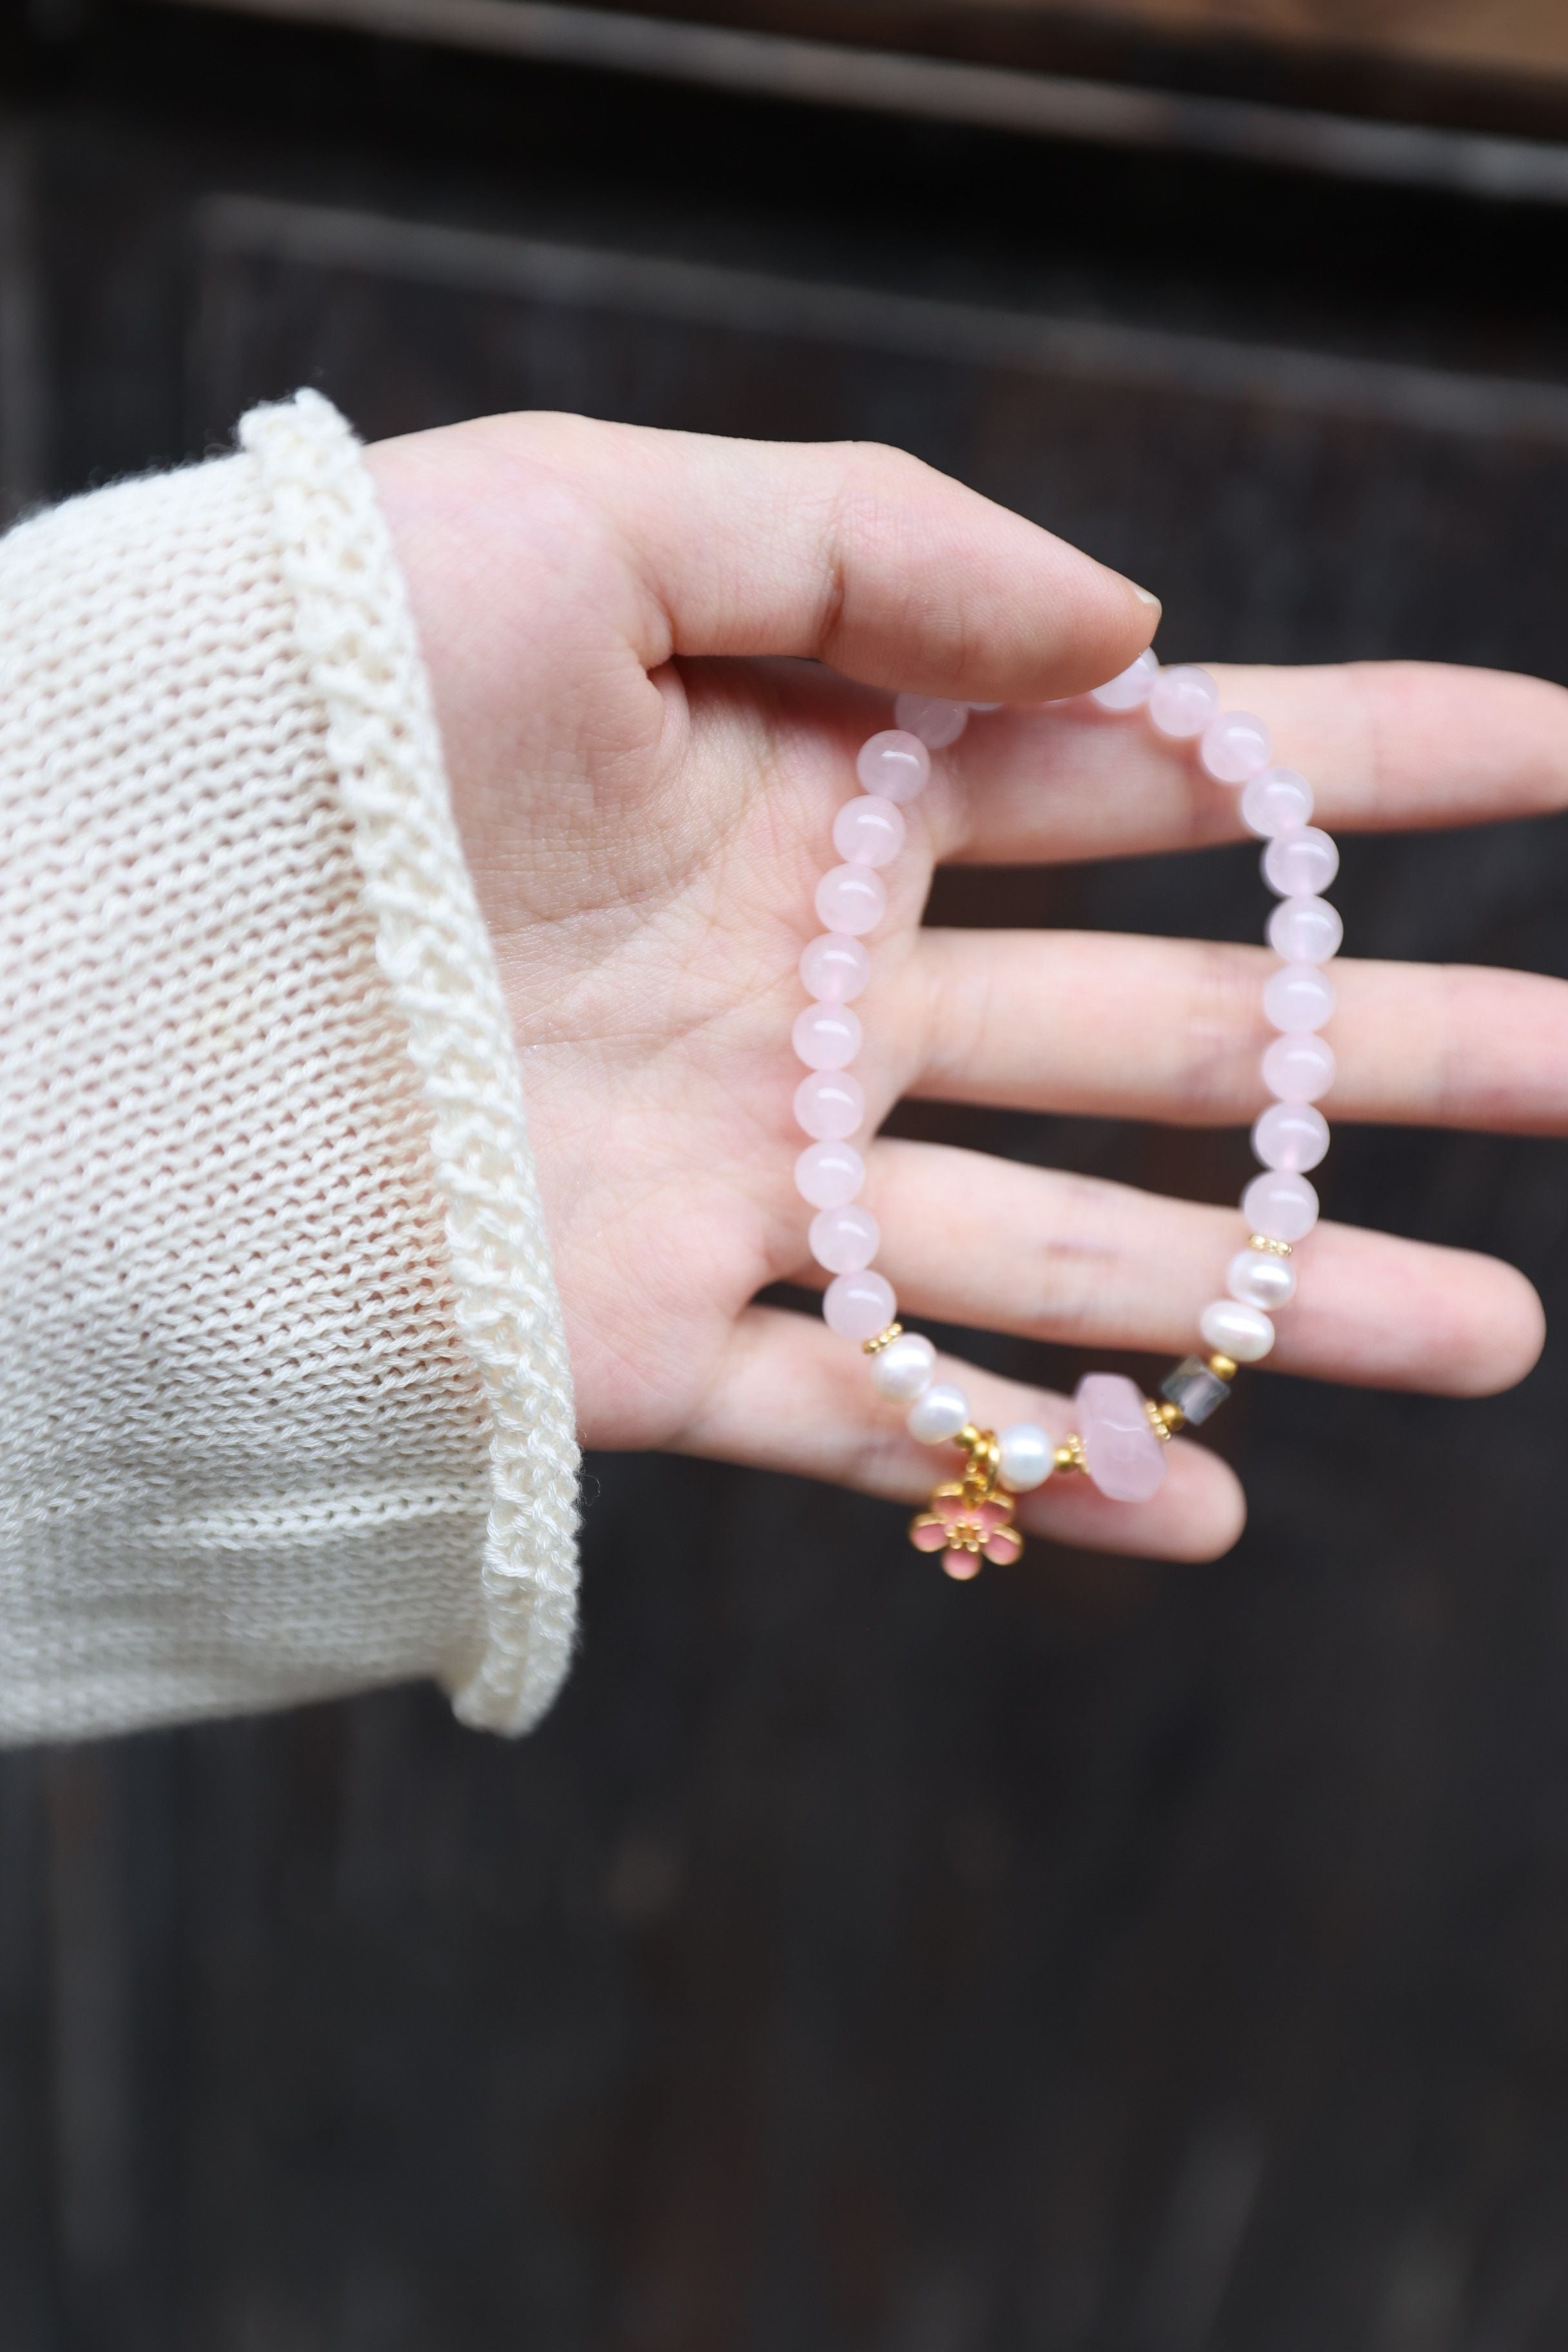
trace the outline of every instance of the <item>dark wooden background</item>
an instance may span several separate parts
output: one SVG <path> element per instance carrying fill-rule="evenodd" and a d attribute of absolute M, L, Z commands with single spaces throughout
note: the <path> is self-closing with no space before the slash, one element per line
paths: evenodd
<path fill-rule="evenodd" d="M 600 1460 L 589 1475 L 583 1660 L 545 1729 L 515 1748 L 463 1734 L 426 1690 L 0 1763 L 0 2347 L 14 2352 L 1555 2352 L 1568 2335 L 1568 1359 L 1559 1338 L 1517 1396 L 1464 1408 L 1257 1380 L 1228 1420 L 1254 1519 L 1233 1557 L 1195 1570 L 1041 1555 L 961 1591 L 911 1560 L 897 1512 L 780 1480 L 661 1460 Z M 805 108 L 128 4 L 86 16 L 55 0 L 13 46 L 0 137 L 0 457 L 20 503 L 219 443 L 245 403 L 319 380 L 370 435 L 539 403 L 720 431 L 893 438 L 1065 531 L 1163 593 L 1167 655 L 1289 658 L 1394 652 L 1567 672 L 1568 334 L 1561 297 L 1563 212 Z M 1568 822 L 1348 845 L 1341 898 L 1358 950 L 1568 969 Z M 1338 1140 L 1323 1187 L 1333 1213 L 1505 1254 L 1568 1309 L 1568 1157 L 1563 1144 L 1359 1132 Z M 1256 937 L 1264 899 L 1241 851 L 947 888 L 945 914 Z M 1229 1198 L 1244 1140 L 999 1117 L 983 1130 L 998 1150 Z M 1070 1377 L 1053 1351 L 1011 1344 L 996 1360 Z"/>

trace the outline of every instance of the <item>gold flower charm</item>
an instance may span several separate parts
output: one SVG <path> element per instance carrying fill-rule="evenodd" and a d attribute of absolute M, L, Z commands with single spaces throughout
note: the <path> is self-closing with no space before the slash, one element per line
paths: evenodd
<path fill-rule="evenodd" d="M 916 1548 L 925 1552 L 942 1551 L 943 1570 L 957 1580 L 967 1580 L 978 1573 L 983 1559 L 1006 1565 L 1019 1559 L 1024 1545 L 1020 1532 L 1011 1522 L 1014 1498 L 1000 1490 L 977 1496 L 969 1478 L 937 1486 L 928 1509 L 915 1517 L 910 1527 L 910 1538 Z"/>

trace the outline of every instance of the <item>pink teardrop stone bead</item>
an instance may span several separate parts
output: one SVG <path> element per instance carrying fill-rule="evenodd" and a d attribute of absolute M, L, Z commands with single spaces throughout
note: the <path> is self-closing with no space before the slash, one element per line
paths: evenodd
<path fill-rule="evenodd" d="M 1153 1495 L 1162 1484 L 1166 1472 L 1165 1447 L 1152 1428 L 1142 1394 L 1131 1379 L 1110 1373 L 1089 1373 L 1081 1380 L 1075 1393 L 1078 1424 L 1089 1475 L 1100 1492 L 1114 1500 L 1142 1500 Z"/>

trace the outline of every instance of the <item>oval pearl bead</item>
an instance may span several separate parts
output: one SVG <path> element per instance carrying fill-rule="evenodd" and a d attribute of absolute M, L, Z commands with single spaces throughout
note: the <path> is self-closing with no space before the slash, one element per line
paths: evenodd
<path fill-rule="evenodd" d="M 862 1343 L 888 1327 L 896 1316 L 896 1298 L 889 1282 L 873 1268 L 838 1275 L 824 1292 L 823 1318 L 837 1335 Z"/>
<path fill-rule="evenodd" d="M 1122 713 L 1139 709 L 1148 701 L 1153 683 L 1159 674 L 1160 665 L 1152 650 L 1147 650 L 1121 673 L 1090 691 L 1090 699 L 1107 712 Z"/>
<path fill-rule="evenodd" d="M 1339 869 L 1339 852 L 1331 836 L 1317 827 L 1304 826 L 1281 833 L 1269 841 L 1261 858 L 1262 870 L 1267 883 L 1281 897 L 1313 896 L 1321 893 L 1331 884 Z"/>
<path fill-rule="evenodd" d="M 1343 923 L 1335 908 L 1318 897 L 1292 897 L 1282 899 L 1274 909 L 1267 928 L 1268 943 L 1279 954 L 1289 962 L 1321 964 L 1334 958 L 1343 941 Z"/>
<path fill-rule="evenodd" d="M 1015 1493 L 1027 1492 L 1044 1484 L 1055 1467 L 1055 1448 L 1049 1434 L 1038 1425 L 1026 1423 L 1014 1424 L 1000 1433 L 998 1441 L 1000 1455 L 999 1475 L 1004 1487 Z"/>
<path fill-rule="evenodd" d="M 1166 1473 L 1165 1444 L 1153 1433 L 1141 1392 L 1131 1380 L 1117 1374 L 1091 1373 L 1080 1380 L 1074 1399 L 1088 1474 L 1100 1491 L 1114 1500 L 1144 1500 L 1158 1489 Z"/>
<path fill-rule="evenodd" d="M 1157 731 L 1176 740 L 1200 738 L 1219 709 L 1219 691 L 1215 680 L 1204 670 L 1193 665 L 1178 665 L 1160 671 L 1152 686 L 1149 699 L 1150 717 Z"/>
<path fill-rule="evenodd" d="M 1235 1254 L 1226 1270 L 1226 1288 L 1233 1299 L 1270 1312 L 1289 1304 L 1294 1296 L 1298 1283 L 1295 1271 L 1287 1261 L 1275 1255 L 1247 1248 Z"/>
<path fill-rule="evenodd" d="M 923 1395 L 931 1383 L 936 1352 L 931 1341 L 921 1334 L 906 1332 L 870 1358 L 873 1384 L 882 1397 L 893 1402 L 910 1402 Z"/>
<path fill-rule="evenodd" d="M 957 740 L 963 731 L 969 718 L 969 705 L 942 698 L 905 693 L 896 697 L 894 713 L 898 728 L 914 735 L 930 750 L 943 749 Z"/>
<path fill-rule="evenodd" d="M 796 1088 L 793 1103 L 796 1122 L 805 1133 L 818 1140 L 840 1140 L 855 1133 L 864 1122 L 865 1094 L 859 1080 L 845 1069 L 813 1070 Z"/>
<path fill-rule="evenodd" d="M 831 1274 L 858 1273 L 870 1265 L 879 1248 L 880 1234 L 877 1219 L 861 1205 L 853 1203 L 820 1210 L 811 1222 L 807 1242 L 814 1259 Z"/>
<path fill-rule="evenodd" d="M 872 930 L 886 912 L 886 890 L 879 874 L 865 865 L 845 864 L 829 870 L 819 881 L 815 897 L 816 913 L 828 929 L 858 936 Z"/>
<path fill-rule="evenodd" d="M 864 1164 L 858 1152 L 845 1141 L 820 1141 L 808 1145 L 797 1157 L 795 1171 L 795 1189 L 815 1208 L 837 1208 L 855 1200 L 864 1181 Z"/>
<path fill-rule="evenodd" d="M 1272 740 L 1266 723 L 1248 712 L 1222 712 L 1206 726 L 1200 743 L 1200 763 L 1215 782 L 1229 786 L 1243 785 L 1269 764 Z"/>
<path fill-rule="evenodd" d="M 1282 1034 L 1274 1041 L 1262 1056 L 1261 1076 L 1269 1092 L 1285 1103 L 1313 1103 L 1331 1088 L 1337 1068 L 1334 1052 L 1321 1037 L 1310 1034 Z"/>
<path fill-rule="evenodd" d="M 1264 769 L 1246 784 L 1238 807 L 1243 821 L 1255 835 L 1267 839 L 1285 832 L 1300 830 L 1309 824 L 1313 809 L 1313 793 L 1306 779 L 1294 770 L 1275 765 Z"/>
<path fill-rule="evenodd" d="M 970 1422 L 970 1409 L 966 1394 L 952 1382 L 936 1382 L 928 1387 L 912 1405 L 905 1422 L 910 1434 L 922 1444 L 936 1444 L 952 1437 Z"/>
<path fill-rule="evenodd" d="M 857 774 L 865 792 L 901 803 L 914 799 L 929 781 L 931 765 L 929 751 L 917 735 L 899 728 L 873 734 L 861 748 L 856 761 Z"/>
<path fill-rule="evenodd" d="M 1287 1034 L 1299 1034 L 1316 1031 L 1332 1016 L 1336 995 L 1331 982 L 1315 964 L 1289 962 L 1273 972 L 1264 985 L 1262 1000 L 1265 1015 L 1272 1026 Z"/>
<path fill-rule="evenodd" d="M 891 863 L 904 845 L 907 828 L 899 805 L 882 795 L 864 794 L 841 806 L 835 820 L 832 836 L 835 847 L 841 858 L 858 865 L 879 868 Z"/>
<path fill-rule="evenodd" d="M 1262 1309 L 1228 1297 L 1211 1302 L 1200 1317 L 1199 1328 L 1204 1340 L 1210 1349 L 1226 1355 L 1238 1363 L 1258 1361 L 1271 1350 L 1276 1334 L 1269 1318 Z"/>
<path fill-rule="evenodd" d="M 820 1002 L 850 1003 L 863 992 L 870 974 L 870 956 L 861 940 L 848 935 L 826 932 L 810 940 L 801 953 L 799 967 L 801 979 L 809 995 Z"/>
<path fill-rule="evenodd" d="M 1295 1244 L 1310 1233 L 1319 1218 L 1319 1200 L 1314 1187 L 1301 1174 L 1269 1171 L 1254 1178 L 1244 1192 L 1241 1206 L 1251 1230 L 1268 1237 Z"/>
<path fill-rule="evenodd" d="M 1297 1173 L 1311 1170 L 1321 1161 L 1329 1147 L 1330 1130 L 1322 1114 L 1310 1104 L 1279 1102 L 1265 1110 L 1255 1124 L 1251 1139 L 1255 1154 L 1266 1168 Z"/>
<path fill-rule="evenodd" d="M 801 1009 L 792 1027 L 792 1045 L 798 1058 L 813 1070 L 837 1070 L 845 1068 L 858 1055 L 862 1045 L 862 1030 L 858 1016 L 848 1005 L 815 1003 Z"/>

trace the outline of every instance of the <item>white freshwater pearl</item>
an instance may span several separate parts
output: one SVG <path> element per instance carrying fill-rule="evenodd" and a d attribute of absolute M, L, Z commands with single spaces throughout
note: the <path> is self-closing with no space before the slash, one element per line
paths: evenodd
<path fill-rule="evenodd" d="M 1330 1131 L 1323 1115 L 1310 1104 L 1279 1102 L 1267 1108 L 1256 1122 L 1251 1135 L 1254 1152 L 1266 1168 L 1295 1173 L 1311 1170 L 1321 1162 L 1329 1147 Z"/>
<path fill-rule="evenodd" d="M 859 866 L 882 867 L 891 863 L 904 845 L 906 828 L 900 806 L 884 795 L 863 794 L 841 806 L 835 819 L 832 835 L 834 845 L 840 857 Z"/>
<path fill-rule="evenodd" d="M 1339 852 L 1331 835 L 1317 827 L 1303 826 L 1279 833 L 1268 843 L 1260 863 L 1266 882 L 1282 898 L 1319 895 L 1331 884 L 1339 869 Z"/>
<path fill-rule="evenodd" d="M 879 1223 L 869 1211 L 856 1202 L 820 1210 L 812 1220 L 808 1231 L 808 1244 L 814 1259 L 831 1274 L 858 1273 L 871 1264 L 881 1243 Z"/>
<path fill-rule="evenodd" d="M 1294 1269 L 1287 1261 L 1273 1254 L 1247 1248 L 1235 1254 L 1226 1271 L 1226 1287 L 1233 1300 L 1273 1312 L 1290 1302 L 1298 1286 Z"/>
<path fill-rule="evenodd" d="M 943 1381 L 930 1385 L 912 1405 L 905 1423 L 910 1434 L 922 1444 L 936 1444 L 952 1437 L 970 1422 L 970 1404 L 964 1392 L 953 1383 Z"/>
<path fill-rule="evenodd" d="M 795 1184 L 804 1199 L 816 1208 L 837 1208 L 855 1200 L 864 1181 L 864 1161 L 853 1146 L 844 1141 L 817 1141 L 807 1146 L 797 1157 L 795 1171 Z"/>
<path fill-rule="evenodd" d="M 1267 839 L 1285 832 L 1301 829 L 1309 824 L 1313 809 L 1313 793 L 1306 779 L 1294 770 L 1280 766 L 1267 767 L 1247 783 L 1240 797 L 1239 812 L 1243 821 L 1255 835 Z"/>
<path fill-rule="evenodd" d="M 839 1275 L 829 1284 L 824 1295 L 823 1311 L 827 1326 L 839 1336 L 862 1343 L 888 1327 L 897 1315 L 896 1297 L 889 1281 L 873 1268 Z"/>
<path fill-rule="evenodd" d="M 865 1120 L 865 1095 L 859 1080 L 847 1069 L 813 1070 L 799 1083 L 793 1100 L 795 1120 L 805 1133 L 818 1140 L 840 1140 L 855 1133 Z"/>
<path fill-rule="evenodd" d="M 1159 674 L 1160 665 L 1152 650 L 1147 650 L 1124 670 L 1101 685 L 1090 689 L 1090 699 L 1108 712 L 1121 713 L 1138 709 L 1148 701 L 1153 683 Z"/>
<path fill-rule="evenodd" d="M 1219 709 L 1219 691 L 1215 683 L 1206 671 L 1191 665 L 1179 665 L 1161 670 L 1152 683 L 1149 698 L 1150 720 L 1160 733 L 1174 740 L 1193 740 L 1202 735 Z"/>
<path fill-rule="evenodd" d="M 873 929 L 886 912 L 886 889 L 878 872 L 864 865 L 847 863 L 828 870 L 818 883 L 815 898 L 816 913 L 828 930 L 859 936 Z"/>
<path fill-rule="evenodd" d="M 1016 1493 L 1032 1490 L 1047 1480 L 1055 1465 L 1055 1447 L 1049 1433 L 1037 1425 L 1025 1423 L 1010 1426 L 999 1434 L 1000 1480 L 1005 1488 Z"/>
<path fill-rule="evenodd" d="M 1227 1355 L 1237 1363 L 1259 1361 L 1272 1348 L 1276 1334 L 1268 1316 L 1258 1308 L 1228 1297 L 1214 1300 L 1203 1311 L 1198 1325 L 1204 1341 L 1211 1349 Z"/>
<path fill-rule="evenodd" d="M 1288 963 L 1274 971 L 1265 983 L 1262 998 L 1264 1013 L 1271 1025 L 1285 1033 L 1298 1034 L 1316 1031 L 1332 1016 L 1335 1004 L 1335 988 L 1317 965 L 1306 963 Z"/>
<path fill-rule="evenodd" d="M 1240 1206 L 1251 1230 L 1267 1237 L 1294 1243 L 1309 1234 L 1319 1219 L 1319 1201 L 1314 1186 L 1300 1173 L 1268 1171 L 1253 1178 L 1244 1193 Z"/>
<path fill-rule="evenodd" d="M 865 792 L 901 803 L 914 799 L 928 782 L 931 768 L 929 751 L 920 738 L 905 729 L 883 730 L 870 737 L 858 752 L 856 764 L 858 777 Z"/>
<path fill-rule="evenodd" d="M 968 721 L 969 705 L 943 698 L 905 693 L 896 697 L 894 713 L 898 728 L 913 734 L 931 750 L 944 749 L 959 739 Z"/>
<path fill-rule="evenodd" d="M 889 1401 L 910 1402 L 923 1395 L 931 1383 L 936 1352 L 930 1339 L 919 1333 L 904 1333 L 870 1359 L 872 1381 L 879 1394 Z"/>
<path fill-rule="evenodd" d="M 1250 712 L 1221 712 L 1205 728 L 1200 745 L 1200 764 L 1215 781 L 1227 786 L 1241 786 L 1268 767 L 1271 754 L 1271 738 L 1266 723 Z"/>
<path fill-rule="evenodd" d="M 1310 1103 L 1320 1098 L 1331 1086 L 1337 1068 L 1334 1052 L 1320 1035 L 1310 1034 L 1283 1034 L 1276 1038 L 1262 1056 L 1261 1073 L 1265 1086 L 1279 1100 L 1289 1103 Z"/>
<path fill-rule="evenodd" d="M 809 995 L 817 1000 L 843 1003 L 852 1002 L 863 992 L 870 974 L 870 956 L 862 940 L 846 934 L 825 932 L 810 940 L 802 952 L 799 964 L 800 977 Z"/>
<path fill-rule="evenodd" d="M 792 1043 L 796 1056 L 813 1070 L 839 1070 L 847 1067 L 860 1051 L 862 1041 L 861 1023 L 853 1009 L 846 1004 L 815 1003 L 800 1010 L 792 1027 Z"/>
<path fill-rule="evenodd" d="M 1266 929 L 1268 945 L 1288 962 L 1322 964 L 1334 958 L 1343 941 L 1343 924 L 1335 908 L 1319 897 L 1292 897 L 1282 899 L 1273 911 Z"/>

